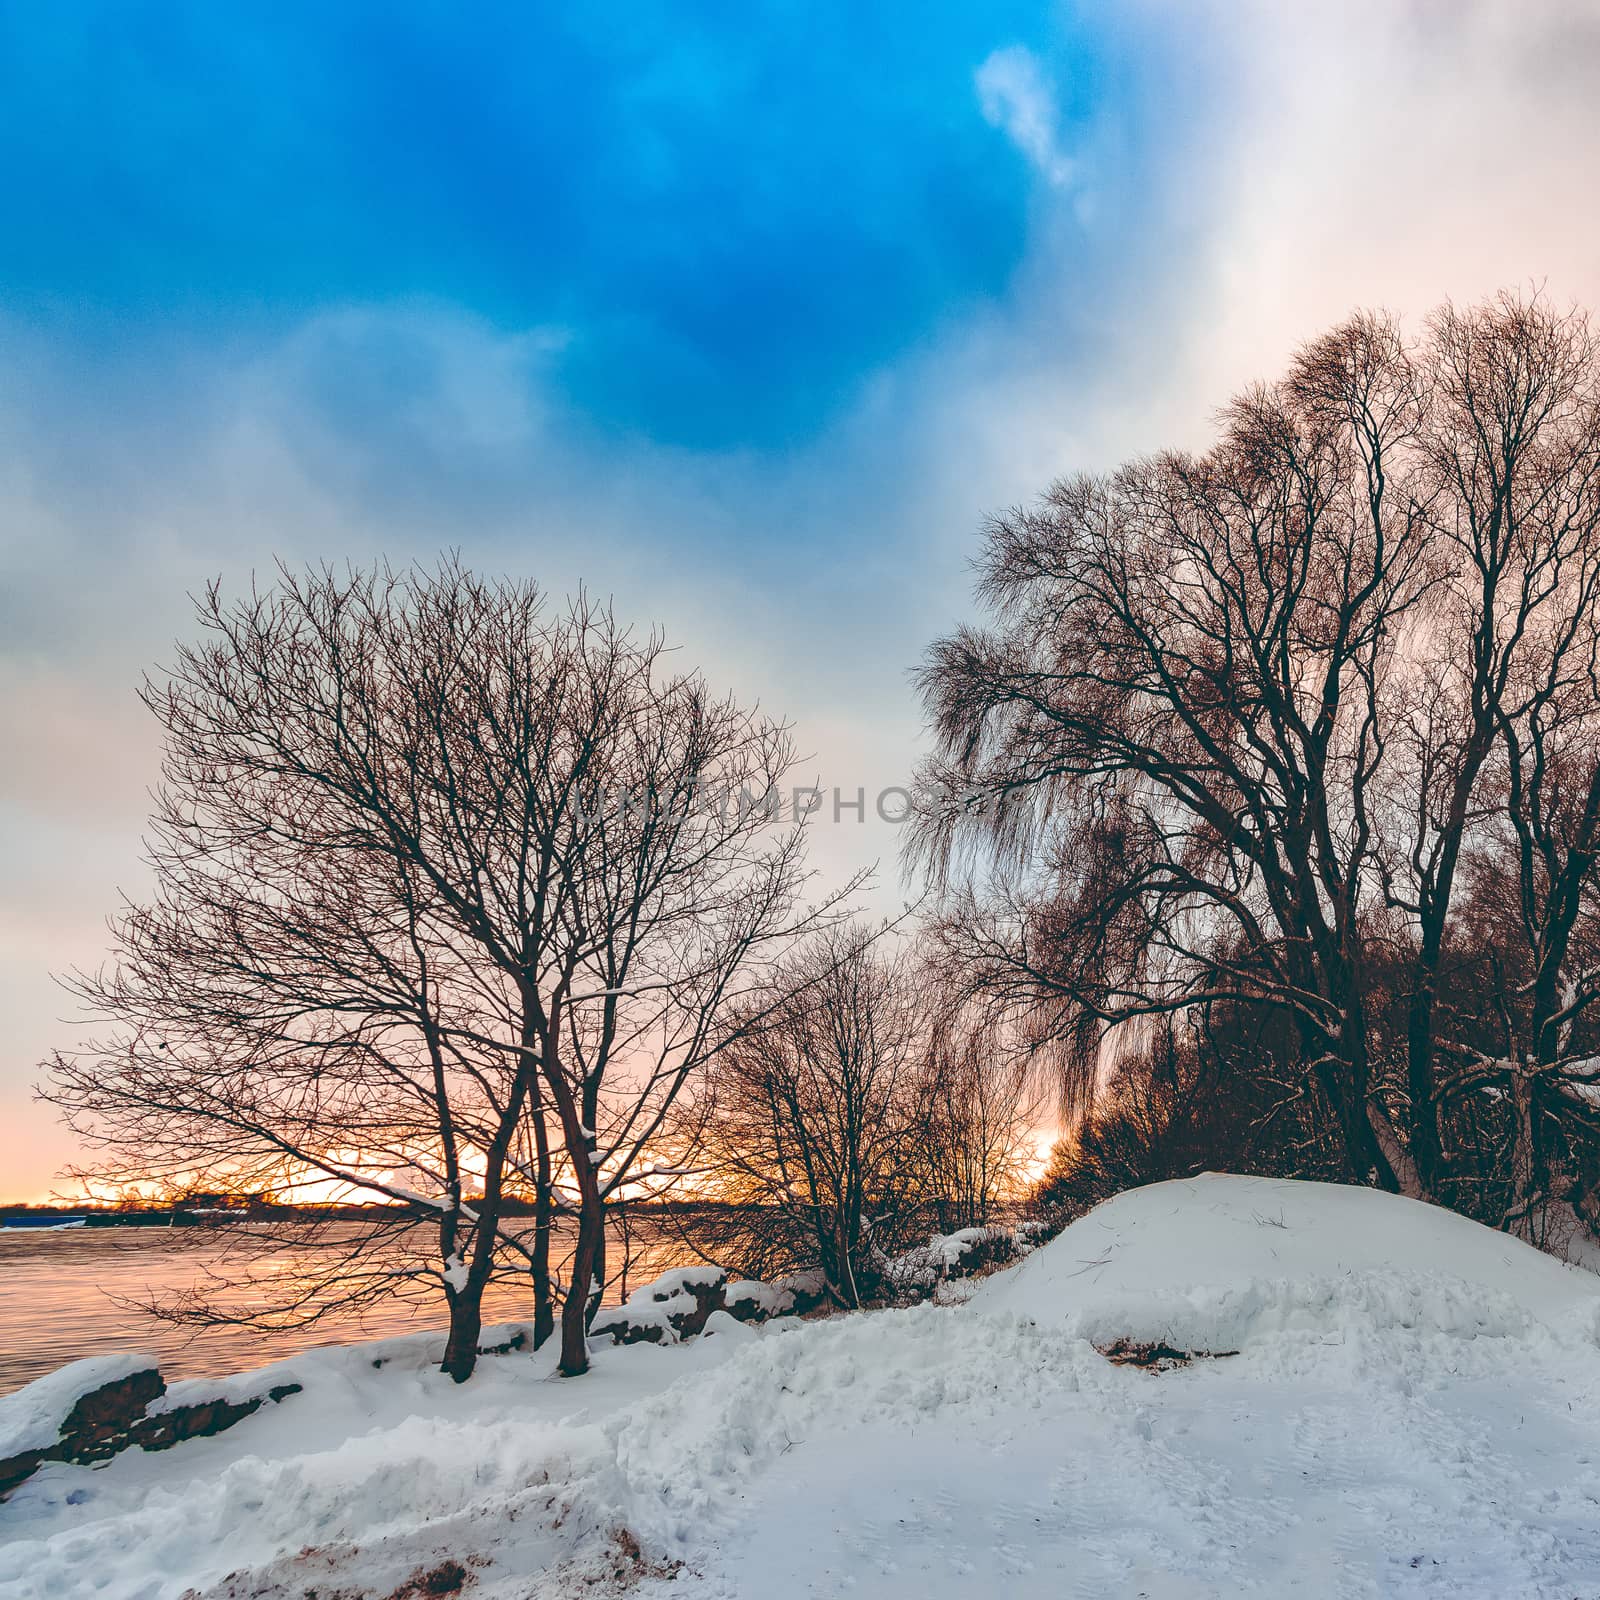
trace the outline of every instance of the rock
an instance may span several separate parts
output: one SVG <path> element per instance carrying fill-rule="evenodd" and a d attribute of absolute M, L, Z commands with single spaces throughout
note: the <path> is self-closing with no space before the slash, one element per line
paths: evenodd
<path fill-rule="evenodd" d="M 31 1450 L 0 1459 L 0 1501 L 4 1500 L 10 1491 L 28 1479 L 44 1461 L 44 1453 L 39 1450 Z"/>
<path fill-rule="evenodd" d="M 61 1425 L 59 1443 L 46 1454 L 51 1458 L 82 1464 L 108 1459 L 129 1445 L 131 1429 L 144 1417 L 148 1406 L 164 1394 L 167 1386 L 158 1369 L 150 1368 L 128 1375 L 81 1396 Z"/>
<path fill-rule="evenodd" d="M 723 1269 L 707 1267 L 676 1268 L 635 1291 L 622 1306 L 599 1313 L 590 1328 L 590 1337 L 609 1337 L 618 1345 L 644 1342 L 667 1343 L 700 1334 L 710 1314 L 723 1308 L 723 1294 L 728 1275 Z"/>
<path fill-rule="evenodd" d="M 796 1296 L 790 1289 L 753 1280 L 740 1280 L 727 1285 L 724 1292 L 725 1309 L 735 1319 L 741 1322 L 764 1322 L 770 1318 L 793 1313 L 796 1308 Z"/>
<path fill-rule="evenodd" d="M 60 1423 L 56 1440 L 0 1459 L 0 1500 L 49 1461 L 83 1465 L 105 1461 L 131 1447 L 153 1451 L 165 1449 L 188 1439 L 209 1436 L 225 1430 L 269 1403 L 277 1403 L 302 1390 L 298 1383 L 277 1384 L 264 1393 L 236 1399 L 221 1396 L 151 1411 L 151 1407 L 166 1395 L 168 1387 L 157 1368 L 139 1369 L 82 1393 Z"/>
<path fill-rule="evenodd" d="M 820 1306 L 828 1300 L 827 1276 L 819 1269 L 811 1269 L 777 1280 L 774 1287 L 788 1293 L 792 1301 L 792 1314 L 804 1315 Z"/>
<path fill-rule="evenodd" d="M 712 1312 L 723 1307 L 723 1293 L 728 1274 L 721 1268 L 690 1267 L 669 1271 L 631 1296 L 625 1309 L 646 1308 L 664 1310 L 678 1338 L 692 1337 L 701 1331 Z"/>
<path fill-rule="evenodd" d="M 503 1355 L 515 1352 L 519 1352 L 528 1347 L 531 1341 L 530 1330 L 519 1326 L 511 1330 L 508 1337 L 502 1341 L 490 1344 L 479 1344 L 478 1355 Z"/>
<path fill-rule="evenodd" d="M 145 1417 L 130 1429 L 128 1442 L 149 1451 L 165 1449 L 187 1439 L 211 1436 L 233 1426 L 268 1403 L 276 1403 L 302 1390 L 299 1384 L 276 1385 L 266 1393 L 237 1401 L 220 1398 L 170 1408 Z"/>
<path fill-rule="evenodd" d="M 665 1315 L 649 1311 L 639 1307 L 624 1306 L 601 1312 L 590 1326 L 590 1338 L 610 1338 L 614 1344 L 627 1345 L 642 1343 L 668 1344 L 674 1342 L 674 1331 Z"/>
<path fill-rule="evenodd" d="M 614 1344 L 671 1343 L 700 1334 L 711 1319 L 721 1312 L 737 1323 L 759 1323 L 773 1317 L 801 1314 L 818 1306 L 826 1297 L 826 1284 L 821 1273 L 802 1273 L 771 1285 L 748 1279 L 730 1282 L 724 1269 L 709 1267 L 677 1268 L 635 1291 L 623 1305 L 602 1310 L 590 1326 L 591 1338 L 610 1338 Z"/>

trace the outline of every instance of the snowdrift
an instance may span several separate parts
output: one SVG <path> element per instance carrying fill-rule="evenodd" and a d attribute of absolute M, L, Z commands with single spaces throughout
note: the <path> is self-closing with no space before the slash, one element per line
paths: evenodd
<path fill-rule="evenodd" d="M 1464 1337 L 1554 1336 L 1593 1343 L 1600 1323 L 1600 1278 L 1442 1208 L 1368 1189 L 1262 1178 L 1207 1174 L 1124 1192 L 1082 1217 L 1016 1267 L 985 1282 L 970 1303 L 986 1311 L 1008 1311 L 1101 1345 L 1122 1338 L 1200 1352 L 1237 1351 L 1270 1330 L 1332 1337 L 1351 1323 L 1420 1329 Z"/>
<path fill-rule="evenodd" d="M 758 1593 L 948 1600 L 975 1595 L 1146 1595 L 1158 1600 L 1290 1593 L 1572 1600 L 1600 1571 L 1600 1280 L 1450 1213 L 1370 1191 L 1208 1175 L 1120 1195 L 978 1287 L 967 1303 L 755 1325 L 716 1311 L 700 1336 L 670 1345 L 597 1343 L 589 1377 L 559 1380 L 550 1351 L 496 1356 L 459 1389 L 435 1371 L 436 1335 L 305 1354 L 269 1372 L 306 1390 L 218 1435 L 154 1455 L 129 1451 L 99 1470 L 51 1463 L 0 1508 L 8 1591 L 25 1600 L 175 1600 L 187 1590 L 217 1600 L 329 1594 L 382 1598 L 431 1592 L 429 1574 L 466 1572 L 466 1600 L 513 1600 L 613 1592 L 723 1600 Z M 1154 1374 L 1112 1364 L 1098 1349 L 1121 1338 L 1238 1356 Z"/>

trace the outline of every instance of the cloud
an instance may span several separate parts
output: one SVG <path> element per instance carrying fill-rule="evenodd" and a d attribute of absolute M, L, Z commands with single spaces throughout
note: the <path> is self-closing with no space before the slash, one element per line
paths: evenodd
<path fill-rule="evenodd" d="M 1201 360 L 1226 388 L 1277 369 L 1289 348 L 1360 306 L 1383 305 L 1417 321 L 1446 297 L 1469 303 L 1499 290 L 1546 283 L 1558 303 L 1572 296 L 1594 305 L 1600 289 L 1600 226 L 1586 200 L 1600 144 L 1592 109 L 1600 70 L 1600 15 L 1580 3 L 1529 7 L 1481 0 L 1449 9 L 1355 0 L 1332 8 L 1214 7 L 1214 22 L 1238 60 L 1232 151 L 1210 186 L 1221 222 L 1209 244 L 1217 299 Z"/>
<path fill-rule="evenodd" d="M 1075 164 L 1061 147 L 1058 136 L 1059 113 L 1054 90 L 1036 57 L 1023 46 L 1012 46 L 992 52 L 976 72 L 974 81 L 983 115 L 990 125 L 1004 132 L 1052 187 L 1066 188 L 1076 176 Z"/>
<path fill-rule="evenodd" d="M 1104 468 L 1145 449 L 1207 444 L 1215 411 L 1240 384 L 1278 372 L 1293 346 L 1360 304 L 1387 304 L 1416 318 L 1439 300 L 1547 278 L 1552 296 L 1600 302 L 1600 228 L 1582 204 L 1600 144 L 1589 103 L 1600 74 L 1600 24 L 1581 12 L 1473 4 L 1451 15 L 1363 0 L 1321 9 L 1150 2 L 1097 14 L 1117 38 L 1076 52 L 1069 156 L 1059 97 L 1040 58 L 1019 47 L 997 50 L 969 77 L 993 35 L 964 53 L 940 92 L 990 155 L 957 195 L 1023 172 L 973 114 L 970 96 L 1041 175 L 1025 260 L 992 293 L 988 274 L 963 274 L 935 333 L 870 349 L 871 372 L 829 380 L 829 422 L 781 445 L 697 446 L 600 421 L 563 383 L 563 367 L 595 332 L 581 321 L 525 319 L 379 292 L 191 350 L 167 372 L 146 356 L 107 399 L 107 373 L 0 322 L 0 738 L 14 765 L 0 784 L 0 955 L 0 1171 L 18 1191 L 43 1188 L 64 1147 L 49 1113 L 25 1101 L 34 1060 L 64 1036 L 47 968 L 98 959 L 118 886 L 138 892 L 137 838 L 156 741 L 131 686 L 189 625 L 182 595 L 220 570 L 233 582 L 279 553 L 290 560 L 428 556 L 454 545 L 479 569 L 531 575 L 559 592 L 582 580 L 639 623 L 663 622 L 686 660 L 794 722 L 812 773 L 847 790 L 897 782 L 922 738 L 906 668 L 966 606 L 965 560 L 984 512 L 1027 499 L 1059 472 Z M 850 822 L 818 837 L 826 877 L 894 848 L 894 835 Z M 895 232 L 982 232 L 937 184 L 940 203 L 887 217 Z M 864 318 L 895 302 L 898 279 L 861 274 L 818 290 L 858 289 Z M 1072 225 L 1087 176 L 1103 204 L 1094 230 Z M 731 283 L 720 259 L 695 267 L 710 305 Z M 596 351 L 605 370 L 657 361 L 643 349 Z M 760 382 L 782 390 L 791 370 L 778 362 Z"/>

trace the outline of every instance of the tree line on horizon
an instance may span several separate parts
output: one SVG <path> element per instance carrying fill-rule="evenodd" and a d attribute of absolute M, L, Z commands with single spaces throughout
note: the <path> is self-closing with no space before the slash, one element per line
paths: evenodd
<path fill-rule="evenodd" d="M 446 1372 L 465 1379 L 478 1353 L 485 1285 L 508 1273 L 527 1282 L 536 1343 L 559 1337 L 561 1371 L 586 1370 L 588 1326 L 617 1268 L 607 1219 L 662 1194 L 712 1201 L 687 1229 L 692 1248 L 752 1277 L 815 1268 L 844 1307 L 882 1297 L 892 1256 L 929 1232 L 987 1223 L 1021 1198 L 1045 1087 L 1066 1127 L 1035 1200 L 1068 1215 L 1126 1185 L 1218 1167 L 1386 1186 L 1563 1250 L 1600 1236 L 1600 356 L 1583 313 L 1506 294 L 1477 308 L 1443 307 L 1415 339 L 1388 315 L 1360 314 L 1298 353 L 1284 378 L 1237 397 L 1206 454 L 1167 453 L 1066 480 L 987 525 L 977 587 L 987 618 L 934 644 L 918 678 L 933 730 L 907 853 L 932 908 L 889 928 L 857 915 L 862 879 L 819 888 L 806 865 L 804 824 L 702 797 L 778 792 L 795 761 L 790 729 L 709 688 L 584 595 L 558 606 L 531 583 L 480 579 L 451 558 L 432 571 L 282 572 L 271 590 L 200 597 L 200 636 L 142 696 L 163 727 L 166 758 L 148 846 L 156 892 L 116 918 L 113 962 L 70 983 L 103 1031 L 51 1060 L 44 1091 L 93 1150 L 95 1180 L 293 1194 L 329 1184 L 392 1204 L 328 1236 L 310 1266 L 242 1310 L 202 1296 L 172 1315 L 297 1319 L 398 1294 L 447 1306 Z"/>

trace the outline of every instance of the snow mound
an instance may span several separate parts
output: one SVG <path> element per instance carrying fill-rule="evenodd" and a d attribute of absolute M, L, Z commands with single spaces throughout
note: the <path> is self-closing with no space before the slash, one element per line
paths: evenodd
<path fill-rule="evenodd" d="M 1124 1192 L 1084 1215 L 1015 1268 L 989 1279 L 971 1299 L 974 1309 L 1015 1314 L 1101 1344 L 1121 1338 L 1207 1352 L 1237 1351 L 1263 1333 L 1286 1332 L 1335 1337 L 1347 1326 L 1418 1329 L 1466 1338 L 1553 1335 L 1592 1344 L 1600 1327 L 1600 1278 L 1442 1208 L 1368 1189 L 1262 1178 L 1207 1174 Z"/>

